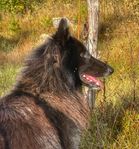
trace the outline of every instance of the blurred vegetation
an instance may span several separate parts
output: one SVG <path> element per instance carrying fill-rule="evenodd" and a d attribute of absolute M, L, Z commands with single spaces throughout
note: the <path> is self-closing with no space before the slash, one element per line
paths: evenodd
<path fill-rule="evenodd" d="M 100 19 L 99 30 L 99 38 L 98 49 L 100 52 L 101 59 L 111 64 L 115 70 L 114 74 L 105 80 L 105 90 L 98 93 L 96 106 L 92 113 L 91 117 L 90 127 L 83 136 L 81 144 L 81 149 L 139 149 L 139 73 L 139 0 L 105 0 L 100 2 L 100 13 L 99 21 Z M 22 1 L 18 0 L 4 0 L 0 2 L 0 95 L 4 95 L 11 87 L 15 81 L 16 75 L 19 71 L 19 69 L 24 58 L 30 51 L 33 47 L 39 44 L 43 34 L 52 34 L 55 29 L 52 24 L 52 18 L 65 16 L 69 18 L 73 25 L 72 32 L 76 37 L 79 28 L 83 29 L 83 25 L 87 19 L 87 7 L 86 0 L 81 0 L 79 6 L 79 0 L 38 0 L 26 0 Z M 79 39 L 83 40 L 81 35 Z"/>
<path fill-rule="evenodd" d="M 1 66 L 0 67 L 0 95 L 2 95 L 8 91 L 8 89 L 12 87 L 12 86 L 15 82 L 16 73 L 17 73 L 20 67 L 16 65 L 12 65 L 8 64 L 9 65 Z"/>
<path fill-rule="evenodd" d="M 35 8 L 35 7 L 43 1 L 39 0 L 22 0 L 24 1 L 18 0 L 2 0 L 0 3 L 0 10 L 5 11 L 3 12 L 8 12 L 14 14 L 18 13 L 23 14 L 27 13 L 28 12 L 32 12 Z"/>

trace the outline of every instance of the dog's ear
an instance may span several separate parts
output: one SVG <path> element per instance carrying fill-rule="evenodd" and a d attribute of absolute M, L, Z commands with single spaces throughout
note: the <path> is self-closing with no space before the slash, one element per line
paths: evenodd
<path fill-rule="evenodd" d="M 70 36 L 69 27 L 69 23 L 67 19 L 66 18 L 62 18 L 60 21 L 58 28 L 55 35 L 54 34 L 55 39 L 63 45 L 64 45 L 69 38 Z"/>

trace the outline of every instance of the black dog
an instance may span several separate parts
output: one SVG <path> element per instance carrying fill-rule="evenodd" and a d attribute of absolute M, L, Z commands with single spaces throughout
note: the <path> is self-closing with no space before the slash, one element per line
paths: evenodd
<path fill-rule="evenodd" d="M 80 135 L 83 129 L 87 128 L 89 114 L 90 110 L 88 105 L 88 101 L 84 98 L 80 90 L 82 84 L 91 85 L 101 87 L 102 83 L 96 78 L 110 75 L 114 71 L 111 67 L 100 61 L 92 57 L 87 51 L 83 44 L 75 38 L 70 35 L 68 25 L 66 19 L 62 19 L 56 33 L 50 38 L 48 38 L 46 42 L 35 50 L 25 62 L 25 67 L 20 75 L 14 88 L 8 95 L 0 99 L 0 149 L 79 149 Z"/>

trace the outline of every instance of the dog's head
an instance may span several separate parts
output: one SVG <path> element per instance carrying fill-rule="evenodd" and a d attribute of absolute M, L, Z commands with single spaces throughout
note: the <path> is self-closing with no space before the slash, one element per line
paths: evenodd
<path fill-rule="evenodd" d="M 58 65 L 62 65 L 60 66 L 66 71 L 64 72 L 69 74 L 69 82 L 73 83 L 73 81 L 76 87 L 82 83 L 83 83 L 90 86 L 102 87 L 102 84 L 98 77 L 104 77 L 109 75 L 113 73 L 113 68 L 108 65 L 105 63 L 91 56 L 91 55 L 87 50 L 85 46 L 78 40 L 70 35 L 69 28 L 68 24 L 66 19 L 61 19 L 59 26 L 56 32 L 53 37 L 54 41 L 55 41 L 59 48 L 54 52 L 58 55 L 59 54 L 60 56 L 56 56 Z"/>

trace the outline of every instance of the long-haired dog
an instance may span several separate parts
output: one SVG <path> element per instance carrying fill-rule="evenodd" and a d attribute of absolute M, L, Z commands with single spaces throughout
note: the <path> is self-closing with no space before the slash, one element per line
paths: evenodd
<path fill-rule="evenodd" d="M 47 39 L 41 46 L 35 49 L 25 62 L 25 66 L 17 80 L 17 82 L 13 90 L 7 95 L 0 99 L 0 149 L 79 149 L 80 136 L 83 129 L 85 129 L 88 123 L 88 119 L 90 110 L 87 99 L 85 99 L 81 92 L 81 87 L 83 83 L 89 85 L 102 86 L 102 84 L 97 77 L 109 76 L 114 71 L 111 67 L 100 61 L 92 57 L 87 51 L 83 44 L 75 38 L 70 35 L 68 24 L 66 19 L 61 19 L 59 26 L 56 32 L 52 37 Z"/>

